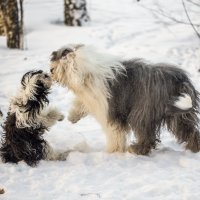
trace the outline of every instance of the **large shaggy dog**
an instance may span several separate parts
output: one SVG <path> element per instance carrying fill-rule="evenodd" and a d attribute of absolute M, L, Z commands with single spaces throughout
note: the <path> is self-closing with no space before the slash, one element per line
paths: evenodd
<path fill-rule="evenodd" d="M 123 61 L 110 55 L 99 52 L 93 47 L 81 45 L 70 45 L 53 52 L 51 59 L 51 73 L 52 79 L 73 91 L 76 97 L 73 108 L 69 114 L 69 120 L 74 123 L 89 113 L 93 115 L 102 126 L 106 134 L 107 140 L 107 152 L 113 152 L 118 151 L 122 152 L 126 150 L 126 135 L 132 130 L 135 134 L 137 142 L 133 144 L 128 148 L 130 152 L 144 155 L 149 154 L 160 140 L 160 134 L 161 126 L 166 124 L 168 129 L 172 132 L 177 139 L 179 143 L 185 143 L 185 148 L 197 153 L 200 149 L 200 134 L 198 128 L 199 121 L 197 116 L 198 112 L 198 94 L 185 72 L 177 67 L 167 64 L 160 63 L 158 64 L 151 64 L 139 59 L 127 60 Z"/>
<path fill-rule="evenodd" d="M 54 108 L 48 107 L 47 106 L 49 102 L 47 97 L 50 88 L 52 84 L 52 81 L 49 75 L 40 70 L 38 71 L 31 71 L 26 73 L 23 77 L 21 81 L 21 88 L 15 97 L 11 101 L 8 114 L 3 126 L 3 134 L 2 145 L 0 149 L 0 153 L 1 157 L 4 162 L 10 162 L 17 163 L 22 160 L 26 162 L 28 165 L 33 166 L 37 164 L 41 159 L 52 160 L 63 159 L 64 153 L 63 155 L 53 150 L 48 143 L 44 140 L 42 136 L 46 130 L 47 130 L 58 121 L 63 120 L 63 115 Z"/>

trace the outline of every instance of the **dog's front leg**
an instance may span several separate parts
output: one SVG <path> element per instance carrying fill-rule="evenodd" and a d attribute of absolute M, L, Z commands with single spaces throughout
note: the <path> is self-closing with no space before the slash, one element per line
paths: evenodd
<path fill-rule="evenodd" d="M 53 107 L 49 107 L 41 113 L 41 115 L 40 119 L 42 123 L 45 127 L 50 127 L 54 125 L 57 121 L 62 121 L 64 119 L 64 115 L 59 111 L 58 110 L 58 109 Z"/>
<path fill-rule="evenodd" d="M 104 126 L 104 129 L 106 133 L 107 143 L 106 148 L 106 152 L 110 153 L 117 152 L 125 152 L 126 150 L 126 136 L 128 132 L 128 128 L 124 128 L 114 124 L 109 124 L 108 122 L 105 128 Z"/>
<path fill-rule="evenodd" d="M 73 107 L 72 108 L 69 112 L 68 119 L 70 122 L 75 123 L 81 119 L 82 118 L 86 116 L 87 116 L 88 113 L 84 105 L 77 99 L 75 99 L 73 103 Z"/>

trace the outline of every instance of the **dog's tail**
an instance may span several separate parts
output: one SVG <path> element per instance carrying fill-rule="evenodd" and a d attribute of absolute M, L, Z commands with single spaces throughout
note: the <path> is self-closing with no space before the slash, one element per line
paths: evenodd
<path fill-rule="evenodd" d="M 168 129 L 174 134 L 177 139 L 179 143 L 185 143 L 185 148 L 190 150 L 193 152 L 199 152 L 200 150 L 200 145 L 199 118 L 198 116 L 199 112 L 199 94 L 194 88 L 192 84 L 188 82 L 188 83 L 183 86 L 179 91 L 180 95 L 176 97 L 176 100 L 171 103 L 168 107 L 169 113 L 168 111 L 170 117 L 166 119 Z"/>
<path fill-rule="evenodd" d="M 200 101 L 199 96 L 200 96 L 199 92 L 195 90 L 195 89 L 191 83 L 184 83 L 181 89 L 180 90 L 180 95 L 178 96 L 174 96 L 170 101 L 167 106 L 167 114 L 182 114 L 186 113 L 193 112 L 199 113 L 199 105 Z"/>
<path fill-rule="evenodd" d="M 191 112 L 193 109 L 193 104 L 192 99 L 190 95 L 186 93 L 181 93 L 180 96 L 172 98 L 174 99 L 172 100 L 171 100 L 167 107 L 167 113 L 170 114 L 179 114 Z"/>

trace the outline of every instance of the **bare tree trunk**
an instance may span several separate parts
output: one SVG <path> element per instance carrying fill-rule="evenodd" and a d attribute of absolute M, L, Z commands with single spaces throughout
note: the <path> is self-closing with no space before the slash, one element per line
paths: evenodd
<path fill-rule="evenodd" d="M 3 18 L 3 14 L 0 9 L 0 36 L 5 36 L 6 34 L 6 30 Z"/>
<path fill-rule="evenodd" d="M 19 21 L 20 27 L 20 49 L 24 49 L 24 27 L 23 20 L 24 16 L 23 5 L 23 0 L 19 0 L 20 14 L 20 23 Z"/>
<path fill-rule="evenodd" d="M 86 1 L 84 0 L 64 0 L 64 23 L 69 26 L 83 26 L 88 20 L 89 22 L 89 17 L 86 6 Z"/>
<path fill-rule="evenodd" d="M 21 37 L 22 31 L 22 23 L 20 23 L 20 19 L 19 14 L 18 4 L 17 0 L 1 0 L 0 3 L 0 10 L 2 13 L 3 18 L 3 22 L 5 26 L 7 39 L 7 47 L 12 48 L 19 48 L 22 46 L 21 41 L 21 39 L 24 39 Z M 21 0 L 19 1 L 23 2 Z M 21 16 L 23 16 L 22 13 Z M 21 11 L 23 10 L 22 8 Z M 21 19 L 22 21 L 22 18 Z"/>

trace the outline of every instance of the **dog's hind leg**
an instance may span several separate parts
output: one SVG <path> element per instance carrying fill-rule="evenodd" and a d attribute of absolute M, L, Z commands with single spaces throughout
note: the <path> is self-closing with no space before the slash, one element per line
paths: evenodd
<path fill-rule="evenodd" d="M 128 150 L 130 153 L 134 153 L 140 155 L 148 155 L 151 151 L 151 150 L 156 148 L 156 145 L 159 140 L 158 140 L 156 136 L 156 132 L 154 128 L 150 128 L 146 129 L 144 127 L 141 131 L 141 129 L 133 129 L 137 140 L 137 143 L 135 143 L 131 144 L 128 148 Z"/>
<path fill-rule="evenodd" d="M 10 146 L 12 145 L 9 145 L 4 142 L 1 147 L 0 150 L 0 156 L 3 162 L 7 163 L 8 162 L 17 163 L 22 159 L 18 158 L 18 157 L 17 153 L 13 150 L 15 149 Z"/>
<path fill-rule="evenodd" d="M 167 119 L 167 125 L 169 130 L 174 134 L 177 139 L 179 143 L 181 143 L 185 142 L 186 144 L 185 148 L 190 150 L 193 152 L 199 152 L 200 150 L 200 133 L 198 129 L 198 124 L 199 120 L 197 115 L 193 112 L 190 112 L 188 113 L 177 115 L 172 116 Z"/>

